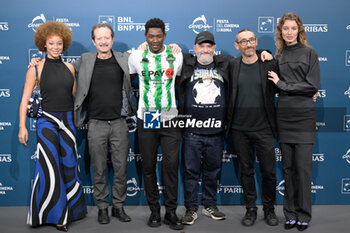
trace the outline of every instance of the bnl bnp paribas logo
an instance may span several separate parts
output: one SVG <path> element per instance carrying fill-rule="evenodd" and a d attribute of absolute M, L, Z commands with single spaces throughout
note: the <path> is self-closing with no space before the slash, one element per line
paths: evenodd
<path fill-rule="evenodd" d="M 10 93 L 10 89 L 0 89 L 0 98 L 3 97 L 7 98 L 11 96 Z"/>
<path fill-rule="evenodd" d="M 43 59 L 45 58 L 45 54 L 47 53 L 37 50 L 39 49 L 29 49 L 28 52 L 28 59 L 29 63 L 33 58 L 39 58 Z"/>
<path fill-rule="evenodd" d="M 158 110 L 156 111 L 148 111 L 144 112 L 143 118 L 144 122 L 144 126 L 143 124 L 144 129 L 160 129 L 161 125 L 161 114 Z"/>
<path fill-rule="evenodd" d="M 41 13 L 41 14 L 37 16 L 32 19 L 31 23 L 28 24 L 28 28 L 31 28 L 35 33 L 36 31 L 36 30 L 41 24 L 46 22 L 46 19 L 43 13 Z"/>
<path fill-rule="evenodd" d="M 9 29 L 8 22 L 0 22 L 0 30 L 3 31 L 8 31 Z"/>

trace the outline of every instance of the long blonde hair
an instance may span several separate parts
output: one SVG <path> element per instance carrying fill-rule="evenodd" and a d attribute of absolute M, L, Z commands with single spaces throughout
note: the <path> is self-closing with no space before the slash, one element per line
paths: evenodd
<path fill-rule="evenodd" d="M 298 34 L 297 41 L 301 43 L 306 46 L 310 46 L 309 45 L 307 41 L 305 29 L 301 20 L 299 16 L 296 14 L 292 12 L 288 12 L 283 15 L 280 19 L 277 25 L 276 32 L 276 40 L 275 44 L 277 48 L 275 55 L 276 58 L 276 56 L 281 54 L 283 50 L 285 45 L 285 41 L 283 40 L 282 33 L 282 27 L 284 24 L 286 20 L 293 20 L 297 23 L 298 27 Z"/>

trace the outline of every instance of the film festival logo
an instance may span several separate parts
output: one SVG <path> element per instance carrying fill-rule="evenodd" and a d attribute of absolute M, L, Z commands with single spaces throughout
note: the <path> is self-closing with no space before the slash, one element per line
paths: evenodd
<path fill-rule="evenodd" d="M 0 89 L 0 98 L 3 97 L 7 98 L 10 97 L 10 89 Z"/>
<path fill-rule="evenodd" d="M 28 59 L 29 63 L 33 58 L 39 58 L 44 59 L 45 57 L 45 52 L 42 52 L 37 49 L 29 49 L 28 52 Z"/>
<path fill-rule="evenodd" d="M 6 195 L 6 192 L 9 191 L 13 191 L 13 187 L 11 186 L 5 186 L 1 183 L 3 182 L 0 182 L 0 195 Z"/>
<path fill-rule="evenodd" d="M 144 123 L 144 129 L 160 129 L 161 125 L 161 112 L 160 114 L 158 110 L 156 112 L 154 111 L 150 111 L 144 112 L 144 117 L 143 115 Z"/>
<path fill-rule="evenodd" d="M 344 194 L 350 194 L 350 178 L 342 178 L 342 182 L 341 193 Z"/>
<path fill-rule="evenodd" d="M 345 65 L 348 66 L 350 66 L 350 50 L 346 50 L 346 55 L 345 60 L 346 58 L 345 62 Z"/>
<path fill-rule="evenodd" d="M 346 30 L 350 30 L 350 25 L 348 25 L 347 27 L 346 25 Z"/>
<path fill-rule="evenodd" d="M 188 28 L 193 30 L 193 32 L 197 34 L 203 31 L 207 31 L 209 29 L 213 28 L 213 26 L 209 26 L 211 25 L 207 24 L 207 20 L 204 14 L 199 17 L 195 18 L 192 23 L 192 24 L 189 25 Z"/>
<path fill-rule="evenodd" d="M 135 177 L 133 177 L 133 178 L 127 181 L 127 195 L 128 197 L 132 197 L 138 194 L 138 192 L 142 191 L 143 189 L 139 187 L 139 186 Z"/>
<path fill-rule="evenodd" d="M 0 131 L 5 130 L 5 127 L 11 127 L 12 126 L 11 122 L 0 122 Z"/>
<path fill-rule="evenodd" d="M 28 24 L 28 28 L 31 28 L 35 33 L 36 31 L 36 30 L 41 24 L 46 22 L 46 19 L 43 13 L 41 13 L 41 14 L 33 18 L 32 22 Z"/>
<path fill-rule="evenodd" d="M 276 188 L 276 192 L 277 190 L 278 192 L 281 196 L 284 196 L 285 184 L 285 180 L 281 180 Z M 322 185 L 315 185 L 312 181 L 311 183 L 311 192 L 312 194 L 316 194 L 318 190 L 324 190 L 324 186 Z"/>
<path fill-rule="evenodd" d="M 0 22 L 0 30 L 4 31 L 8 31 L 9 29 L 8 22 Z"/>
<path fill-rule="evenodd" d="M 262 16 L 258 17 L 258 32 L 261 33 L 273 33 L 274 31 L 274 17 L 270 16 Z"/>
<path fill-rule="evenodd" d="M 72 31 L 73 28 L 80 27 L 80 23 L 78 22 L 69 22 L 71 21 L 67 18 L 56 18 L 55 21 L 57 22 L 61 22 L 68 26 Z"/>
<path fill-rule="evenodd" d="M 347 163 L 349 163 L 350 165 L 350 149 L 348 149 L 346 153 L 346 154 L 343 155 L 342 158 L 343 159 L 347 161 Z"/>
<path fill-rule="evenodd" d="M 350 97 L 350 86 L 344 93 L 344 95 L 347 95 L 349 99 Z"/>
<path fill-rule="evenodd" d="M 4 61 L 10 61 L 10 57 L 8 56 L 0 56 L 0 65 L 3 64 Z"/>
<path fill-rule="evenodd" d="M 350 115 L 344 115 L 344 131 L 350 131 Z"/>
<path fill-rule="evenodd" d="M 98 21 L 100 23 L 106 23 L 110 25 L 113 29 L 114 32 L 115 30 L 115 16 L 111 16 L 101 15 L 103 16 L 99 16 Z"/>
<path fill-rule="evenodd" d="M 127 117 L 126 118 L 126 122 L 128 126 L 129 130 L 129 133 L 132 133 L 136 131 L 137 127 L 137 120 L 136 116 L 129 116 Z"/>

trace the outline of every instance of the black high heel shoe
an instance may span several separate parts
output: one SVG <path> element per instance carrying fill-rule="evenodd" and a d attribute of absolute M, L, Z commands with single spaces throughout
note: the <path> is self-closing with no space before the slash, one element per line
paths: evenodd
<path fill-rule="evenodd" d="M 60 231 L 68 232 L 68 228 L 67 225 L 56 225 L 56 229 Z"/>

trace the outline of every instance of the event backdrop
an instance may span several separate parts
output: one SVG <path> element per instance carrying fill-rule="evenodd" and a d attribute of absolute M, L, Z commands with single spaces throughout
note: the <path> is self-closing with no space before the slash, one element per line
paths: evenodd
<path fill-rule="evenodd" d="M 318 52 L 322 79 L 317 101 L 317 135 L 313 155 L 312 195 L 314 204 L 350 204 L 350 79 L 349 75 L 350 65 L 350 19 L 349 14 L 350 4 L 349 0 L 334 0 L 331 5 L 328 0 L 309 1 L 251 0 L 247 1 L 207 0 L 179 0 L 175 1 L 157 0 L 142 1 L 72 0 L 49 1 L 45 0 L 25 1 L 16 1 L 2 0 L 0 10 L 0 206 L 11 205 L 28 205 L 33 181 L 32 177 L 36 156 L 36 137 L 35 120 L 27 118 L 27 127 L 30 133 L 28 147 L 21 145 L 18 141 L 18 112 L 28 64 L 31 58 L 46 56 L 37 50 L 33 42 L 33 35 L 38 25 L 46 21 L 59 21 L 68 25 L 73 32 L 73 42 L 68 52 L 61 55 L 65 61 L 74 62 L 82 53 L 96 50 L 90 39 L 90 29 L 96 22 L 106 22 L 112 25 L 116 33 L 113 49 L 123 52 L 134 49 L 144 41 L 144 24 L 149 18 L 158 17 L 165 21 L 167 34 L 166 43 L 178 43 L 184 52 L 193 52 L 194 39 L 197 33 L 204 30 L 214 33 L 217 44 L 216 54 L 229 54 L 237 57 L 239 53 L 233 46 L 236 33 L 243 28 L 249 28 L 254 31 L 258 39 L 258 48 L 263 48 L 275 52 L 274 39 L 277 20 L 286 12 L 293 11 L 300 15 L 306 29 L 309 42 Z M 223 166 L 218 191 L 218 204 L 243 204 L 242 188 L 239 179 L 239 168 L 236 156 L 228 144 L 222 160 Z M 131 129 L 130 136 L 131 146 L 128 159 L 128 178 L 127 205 L 145 205 L 146 201 L 143 187 L 141 161 L 135 132 Z M 94 205 L 91 164 L 86 144 L 86 126 L 78 131 L 78 143 L 79 161 L 86 199 L 89 205 Z M 276 143 L 277 178 L 276 189 L 278 205 L 282 203 L 284 191 L 284 182 L 282 174 L 280 149 Z M 183 205 L 182 169 L 179 170 L 179 204 Z M 261 179 L 257 163 L 257 184 L 261 186 Z M 163 157 L 159 152 L 158 159 L 160 164 Z M 162 183 L 159 179 L 160 192 L 162 192 Z M 158 174 L 162 170 L 158 165 Z M 111 181 L 111 169 L 108 174 Z M 258 192 L 261 197 L 261 187 Z"/>

